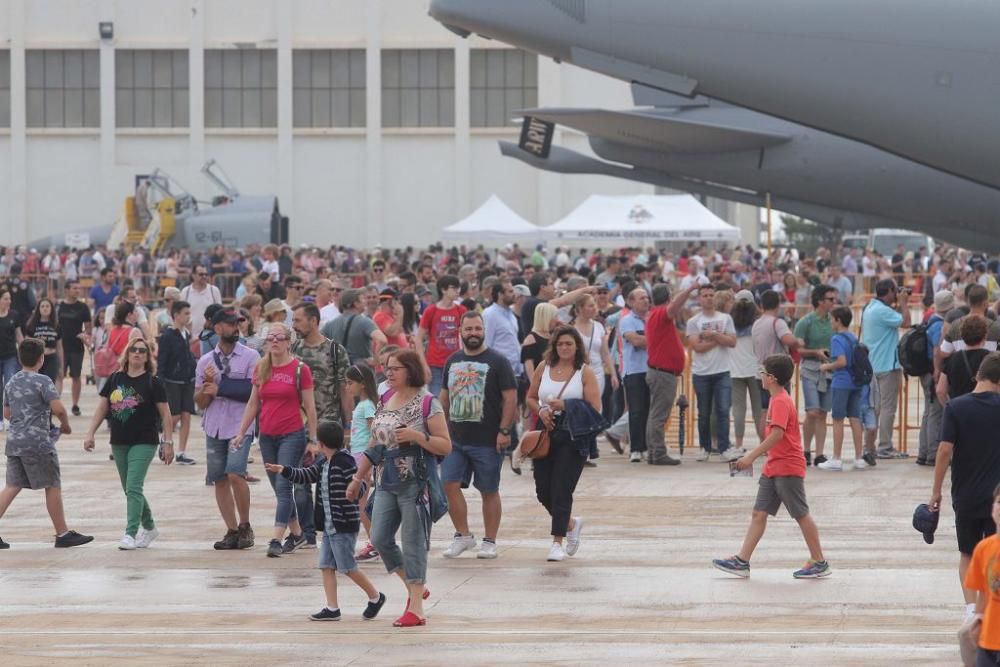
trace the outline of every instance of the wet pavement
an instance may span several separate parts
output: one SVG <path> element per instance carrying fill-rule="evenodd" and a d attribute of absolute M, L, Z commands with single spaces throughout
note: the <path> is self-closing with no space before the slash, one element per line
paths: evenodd
<path fill-rule="evenodd" d="M 211 544 L 223 535 L 212 488 L 204 485 L 204 442 L 196 427 L 189 452 L 199 465 L 166 467 L 154 461 L 145 489 L 162 536 L 146 551 L 120 552 L 116 546 L 124 527 L 124 499 L 103 431 L 94 454 L 81 451 L 87 418 L 71 418 L 76 432 L 59 443 L 67 518 L 71 528 L 96 536 L 95 543 L 74 549 L 54 550 L 42 492 L 23 491 L 0 523 L 0 534 L 13 548 L 0 554 L 0 652 L 2 665 L 45 664 L 75 657 L 74 664 L 325 664 L 554 664 L 825 665 L 957 665 L 956 631 L 963 613 L 951 511 L 945 513 L 934 545 L 926 545 L 910 524 L 912 508 L 929 497 L 932 470 L 907 461 L 881 462 L 874 471 L 831 473 L 810 470 L 805 487 L 834 575 L 821 581 L 795 581 L 790 574 L 808 558 L 796 524 L 783 513 L 773 520 L 753 560 L 753 578 L 742 581 L 712 569 L 710 558 L 734 554 L 742 540 L 756 488 L 756 479 L 730 479 L 725 464 L 695 462 L 690 450 L 678 469 L 632 464 L 603 445 L 598 468 L 585 470 L 576 495 L 575 513 L 587 519 L 579 555 L 562 563 L 546 563 L 548 518 L 534 499 L 529 469 L 519 478 L 505 468 L 502 489 L 504 512 L 496 561 L 477 560 L 470 552 L 453 561 L 440 557 L 453 532 L 447 517 L 436 525 L 428 575 L 427 627 L 405 630 L 390 627 L 406 603 L 402 585 L 378 564 L 362 565 L 389 600 L 378 620 L 363 622 L 364 594 L 345 578 L 339 579 L 343 621 L 314 624 L 307 617 L 325 604 L 314 550 L 302 550 L 275 560 L 264 557 L 275 501 L 266 480 L 250 487 L 257 546 L 246 552 L 215 552 Z M 468 494 L 473 533 L 482 535 L 478 498 Z M 258 450 L 250 472 L 265 478 Z"/>

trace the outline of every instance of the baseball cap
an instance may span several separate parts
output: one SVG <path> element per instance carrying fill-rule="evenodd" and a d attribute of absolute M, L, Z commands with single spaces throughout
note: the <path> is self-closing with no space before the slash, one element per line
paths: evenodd
<path fill-rule="evenodd" d="M 740 290 L 735 296 L 736 301 L 744 301 L 753 303 L 755 300 L 753 293 L 748 290 Z"/>
<path fill-rule="evenodd" d="M 521 284 L 513 286 L 513 290 L 516 296 L 529 297 L 531 294 L 530 289 L 525 285 L 519 285 Z"/>
<path fill-rule="evenodd" d="M 380 301 L 395 299 L 399 296 L 396 291 L 390 288 L 386 288 L 381 291 L 379 297 Z"/>
<path fill-rule="evenodd" d="M 236 311 L 231 308 L 225 308 L 227 309 L 220 310 L 215 313 L 211 320 L 213 326 L 220 323 L 237 324 L 239 317 Z"/>
<path fill-rule="evenodd" d="M 912 524 L 915 529 L 923 534 L 924 541 L 928 544 L 933 544 L 934 540 L 934 533 L 938 525 L 939 517 L 940 513 L 931 510 L 927 503 L 921 503 L 915 509 L 913 515 Z"/>
<path fill-rule="evenodd" d="M 272 299 L 265 304 L 263 311 L 265 316 L 268 316 L 275 313 L 286 311 L 286 305 L 279 299 Z"/>

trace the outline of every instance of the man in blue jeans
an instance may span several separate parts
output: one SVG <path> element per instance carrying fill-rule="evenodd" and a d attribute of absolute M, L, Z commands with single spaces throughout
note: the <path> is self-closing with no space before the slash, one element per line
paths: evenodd
<path fill-rule="evenodd" d="M 711 419 L 714 413 L 716 421 L 719 453 L 725 461 L 740 459 L 742 453 L 730 450 L 729 431 L 729 416 L 732 400 L 732 387 L 729 365 L 730 350 L 736 346 L 737 341 L 735 328 L 732 318 L 726 313 L 717 312 L 715 308 L 715 287 L 707 281 L 699 287 L 699 304 L 702 310 L 689 320 L 686 327 L 686 332 L 692 352 L 691 372 L 697 400 L 699 445 L 701 449 L 697 461 L 708 461 L 711 454 Z"/>
<path fill-rule="evenodd" d="M 830 361 L 831 343 L 834 331 L 830 312 L 837 304 L 837 289 L 828 285 L 819 285 L 812 290 L 811 299 L 813 311 L 804 316 L 795 326 L 794 335 L 800 342 L 800 352 L 802 359 L 800 367 L 800 385 L 802 389 L 806 413 L 806 418 L 802 425 L 803 445 L 807 465 L 811 462 L 817 466 L 828 461 L 824 454 L 827 415 L 832 408 L 831 374 L 821 370 L 821 366 Z M 815 439 L 815 459 L 811 455 L 811 442 Z"/>
<path fill-rule="evenodd" d="M 649 295 L 643 287 L 636 287 L 627 296 L 627 303 L 631 312 L 621 319 L 619 326 L 623 341 L 623 382 L 628 409 L 629 434 L 630 438 L 630 463 L 640 463 L 647 451 L 646 433 L 650 403 L 650 391 L 645 379 L 649 369 L 645 324 L 650 307 Z"/>
<path fill-rule="evenodd" d="M 450 517 L 456 530 L 453 542 L 443 554 L 445 558 L 458 558 L 464 551 L 476 548 L 476 541 L 469 528 L 467 506 L 462 491 L 471 481 L 481 494 L 485 535 L 477 553 L 477 558 L 494 559 L 497 555 L 496 540 L 502 512 L 499 491 L 500 475 L 505 452 L 510 443 L 510 434 L 517 417 L 517 382 L 509 361 L 502 355 L 484 345 L 486 335 L 482 315 L 472 310 L 462 316 L 459 331 L 463 348 L 448 358 L 443 369 L 443 386 L 439 398 L 445 413 L 452 439 L 452 450 L 443 463 L 441 476 L 448 499 Z"/>

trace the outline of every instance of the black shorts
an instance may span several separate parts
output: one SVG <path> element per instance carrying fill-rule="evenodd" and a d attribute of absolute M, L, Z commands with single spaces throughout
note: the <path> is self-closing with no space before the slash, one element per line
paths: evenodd
<path fill-rule="evenodd" d="M 82 371 L 84 355 L 84 351 L 70 351 L 64 350 L 63 359 L 64 371 L 68 372 L 70 377 L 75 378 L 80 378 Z"/>
<path fill-rule="evenodd" d="M 966 516 L 956 512 L 955 519 L 957 540 L 960 553 L 971 556 L 980 541 L 996 533 L 996 526 L 992 518 L 988 516 Z"/>
<path fill-rule="evenodd" d="M 181 383 L 169 382 L 163 381 L 171 416 L 178 416 L 183 413 L 195 414 L 194 393 L 194 383 Z"/>

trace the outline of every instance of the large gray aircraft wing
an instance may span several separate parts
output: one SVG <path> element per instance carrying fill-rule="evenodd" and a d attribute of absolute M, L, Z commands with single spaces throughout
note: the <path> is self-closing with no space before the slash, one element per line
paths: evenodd
<path fill-rule="evenodd" d="M 765 130 L 751 130 L 685 119 L 679 115 L 648 113 L 633 111 L 613 111 L 598 109 L 558 108 L 525 109 L 518 114 L 573 128 L 589 135 L 636 147 L 657 149 L 673 153 L 708 154 L 748 151 L 779 145 L 790 140 L 792 136 Z"/>

